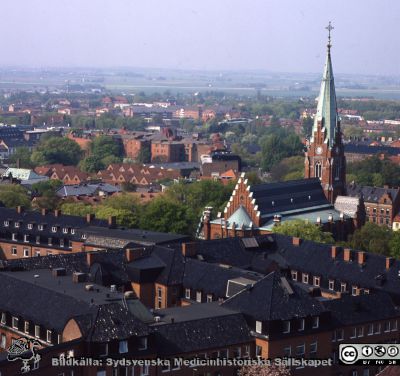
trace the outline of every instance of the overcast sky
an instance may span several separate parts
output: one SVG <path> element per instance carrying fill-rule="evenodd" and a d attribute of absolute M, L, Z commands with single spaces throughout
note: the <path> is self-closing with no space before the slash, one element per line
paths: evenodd
<path fill-rule="evenodd" d="M 125 0 L 0 0 L 1 19 L 0 26 L 1 43 L 0 66 L 13 65 L 39 67 L 68 67 L 72 66 L 115 67 L 148 67 L 215 70 L 244 70 L 259 69 L 280 72 L 321 72 L 324 59 L 327 35 L 325 27 L 330 19 L 335 27 L 332 34 L 333 42 L 333 56 L 334 72 L 388 75 L 400 75 L 400 1 L 395 0 Z"/>

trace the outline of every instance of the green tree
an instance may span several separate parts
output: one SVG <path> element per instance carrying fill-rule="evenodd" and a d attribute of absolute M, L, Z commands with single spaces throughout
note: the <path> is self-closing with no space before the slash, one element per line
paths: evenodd
<path fill-rule="evenodd" d="M 41 141 L 34 152 L 32 153 L 31 160 L 35 165 L 39 165 L 54 164 L 58 163 L 66 165 L 77 165 L 82 155 L 82 151 L 78 144 L 74 141 L 67 138 L 55 137 L 51 137 L 45 139 Z"/>
<path fill-rule="evenodd" d="M 107 219 L 111 216 L 115 216 L 117 224 L 120 226 L 131 228 L 137 227 L 138 223 L 138 219 L 134 212 L 127 209 L 118 209 L 103 205 L 99 205 L 99 206 L 95 208 L 95 214 L 97 218 L 103 219 Z"/>
<path fill-rule="evenodd" d="M 84 217 L 87 214 L 93 214 L 96 212 L 95 211 L 94 207 L 88 204 L 85 204 L 81 202 L 64 202 L 61 206 L 61 210 L 64 214 L 78 216 Z"/>
<path fill-rule="evenodd" d="M 392 236 L 389 242 L 390 255 L 393 257 L 397 258 L 395 259 L 400 259 L 400 232 L 398 231 L 394 231 L 396 232 L 393 232 Z"/>
<path fill-rule="evenodd" d="M 349 245 L 353 248 L 380 254 L 389 255 L 390 253 L 389 249 L 390 249 L 389 245 L 392 235 L 392 231 L 388 227 L 384 226 L 380 226 L 371 222 L 367 222 L 365 225 L 355 231 L 350 237 L 349 241 Z"/>
<path fill-rule="evenodd" d="M 19 161 L 19 164 L 20 168 L 24 168 L 31 169 L 36 166 L 32 163 L 31 158 L 31 156 L 32 152 L 26 147 L 17 147 L 15 153 L 11 155 L 10 159 L 9 160 L 11 165 L 17 166 L 17 165 Z"/>
<path fill-rule="evenodd" d="M 59 180 L 55 179 L 50 179 L 50 180 L 39 182 L 32 185 L 32 192 L 33 192 L 37 195 L 41 196 L 48 192 L 54 192 L 60 188 L 63 184 L 63 182 Z"/>
<path fill-rule="evenodd" d="M 5 185 L 0 187 L 0 200 L 6 207 L 11 208 L 15 208 L 18 206 L 22 206 L 27 209 L 30 209 L 31 205 L 31 200 L 30 196 L 25 188 L 20 185 Z"/>
<path fill-rule="evenodd" d="M 144 164 L 145 163 L 150 163 L 151 161 L 151 153 L 149 148 L 142 147 L 139 152 L 136 158 L 136 162 Z"/>
<path fill-rule="evenodd" d="M 123 152 L 121 143 L 117 140 L 109 136 L 102 135 L 97 137 L 91 142 L 90 146 L 90 150 L 91 154 L 97 157 L 101 160 L 109 156 L 122 157 Z"/>
<path fill-rule="evenodd" d="M 293 220 L 291 221 L 287 221 L 273 227 L 273 231 L 280 234 L 292 236 L 301 238 L 307 240 L 323 243 L 335 243 L 331 233 L 323 231 L 321 227 L 313 223 L 310 223 L 304 220 Z"/>
<path fill-rule="evenodd" d="M 194 233 L 195 228 L 194 224 L 195 222 L 192 211 L 187 206 L 171 200 L 165 197 L 158 197 L 147 204 L 140 219 L 140 227 L 144 229 L 164 232 L 168 232 L 186 234 Z"/>
<path fill-rule="evenodd" d="M 96 155 L 92 155 L 85 157 L 79 164 L 79 168 L 83 171 L 88 173 L 92 173 L 97 172 L 101 170 L 105 167 L 100 158 Z"/>

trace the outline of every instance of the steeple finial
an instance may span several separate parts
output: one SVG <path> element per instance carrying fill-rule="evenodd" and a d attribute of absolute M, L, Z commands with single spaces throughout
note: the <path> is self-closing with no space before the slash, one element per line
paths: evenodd
<path fill-rule="evenodd" d="M 329 51 L 332 45 L 331 44 L 331 31 L 335 28 L 331 25 L 331 21 L 329 21 L 329 23 L 327 27 L 326 28 L 328 31 L 328 43 L 327 45 Z"/>

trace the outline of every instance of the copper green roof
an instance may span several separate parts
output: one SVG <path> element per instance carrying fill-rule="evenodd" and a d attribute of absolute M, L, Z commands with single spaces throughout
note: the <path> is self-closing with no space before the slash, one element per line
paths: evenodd
<path fill-rule="evenodd" d="M 325 131 L 325 138 L 324 142 L 328 144 L 331 149 L 335 140 L 335 136 L 338 124 L 338 119 L 336 97 L 333 73 L 330 50 L 330 44 L 328 44 L 327 56 L 322 79 L 318 101 L 317 112 L 314 119 L 314 124 L 312 133 L 312 137 L 317 129 L 318 121 L 323 121 L 323 127 Z"/>

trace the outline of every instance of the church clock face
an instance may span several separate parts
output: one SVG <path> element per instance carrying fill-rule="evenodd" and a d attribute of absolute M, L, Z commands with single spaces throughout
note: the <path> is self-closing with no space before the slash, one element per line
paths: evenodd
<path fill-rule="evenodd" d="M 316 153 L 319 154 L 323 153 L 322 152 L 322 147 L 320 146 L 319 145 L 316 149 Z"/>

